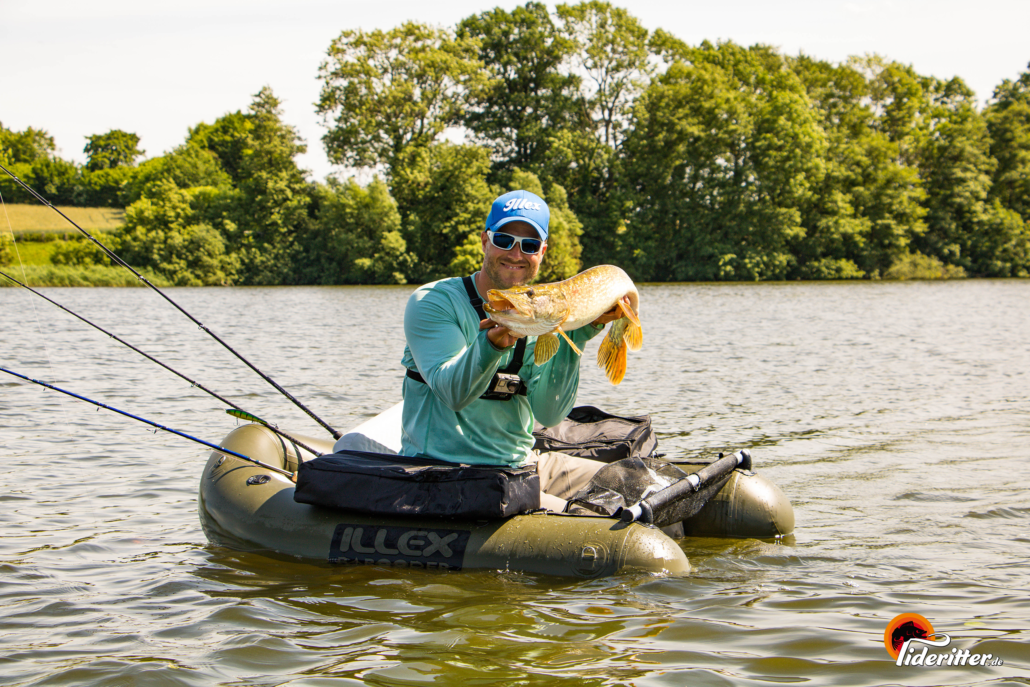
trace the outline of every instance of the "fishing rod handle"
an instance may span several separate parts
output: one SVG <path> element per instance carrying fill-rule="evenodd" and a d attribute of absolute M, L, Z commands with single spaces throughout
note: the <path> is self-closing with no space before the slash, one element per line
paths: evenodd
<path fill-rule="evenodd" d="M 741 465 L 746 465 L 750 470 L 751 462 L 750 452 L 745 448 L 729 456 L 723 457 L 698 471 L 690 474 L 662 490 L 628 508 L 623 508 L 619 514 L 621 521 L 626 522 L 638 521 L 647 524 L 653 524 L 655 511 L 661 507 L 684 496 L 696 492 L 713 481 L 731 472 Z"/>

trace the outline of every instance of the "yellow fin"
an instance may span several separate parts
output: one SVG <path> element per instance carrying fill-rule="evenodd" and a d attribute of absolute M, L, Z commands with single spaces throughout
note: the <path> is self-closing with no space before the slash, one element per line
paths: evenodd
<path fill-rule="evenodd" d="M 559 328 L 556 330 L 559 335 L 566 340 L 569 345 L 578 355 L 582 356 L 582 352 L 573 342 L 566 334 L 566 333 Z"/>
<path fill-rule="evenodd" d="M 614 385 L 618 385 L 624 377 L 626 371 L 627 345 L 625 338 L 625 328 L 632 324 L 625 318 L 615 321 L 598 349 L 597 358 L 598 365 L 604 369 L 609 380 Z"/>
<path fill-rule="evenodd" d="M 617 304 L 623 313 L 625 317 L 629 319 L 636 327 L 640 328 L 641 324 L 638 316 L 624 299 L 620 299 Z"/>
<path fill-rule="evenodd" d="M 628 345 L 630 350 L 637 351 L 642 347 L 642 327 L 638 324 L 630 322 L 626 328 L 624 339 Z"/>
<path fill-rule="evenodd" d="M 559 348 L 560 341 L 552 332 L 538 337 L 534 349 L 534 361 L 536 365 L 542 365 L 552 358 Z"/>

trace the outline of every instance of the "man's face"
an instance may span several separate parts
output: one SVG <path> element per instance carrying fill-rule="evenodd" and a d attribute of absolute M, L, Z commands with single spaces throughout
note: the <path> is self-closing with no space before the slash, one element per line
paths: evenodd
<path fill-rule="evenodd" d="M 483 272 L 491 283 L 489 288 L 505 289 L 526 284 L 537 275 L 547 248 L 546 242 L 539 253 L 529 255 L 522 253 L 520 245 L 516 243 L 510 250 L 505 251 L 492 245 L 485 230 L 481 236 L 484 254 Z M 497 231 L 518 237 L 539 238 L 538 232 L 529 224 L 521 221 L 514 221 L 503 225 Z"/>

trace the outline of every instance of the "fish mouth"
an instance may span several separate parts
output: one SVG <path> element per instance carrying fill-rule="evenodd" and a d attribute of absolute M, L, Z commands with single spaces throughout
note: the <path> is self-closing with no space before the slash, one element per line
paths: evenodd
<path fill-rule="evenodd" d="M 532 309 L 527 298 L 519 297 L 522 294 L 506 294 L 497 290 L 490 290 L 487 294 L 487 302 L 483 304 L 484 311 L 490 314 L 504 314 L 508 311 L 513 310 L 524 317 L 528 317 L 532 316 Z"/>

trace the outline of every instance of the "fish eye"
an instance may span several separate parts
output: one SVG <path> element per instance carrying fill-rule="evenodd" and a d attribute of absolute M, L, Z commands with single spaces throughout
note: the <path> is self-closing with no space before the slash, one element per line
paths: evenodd
<path fill-rule="evenodd" d="M 531 298 L 533 297 L 535 292 L 533 288 L 528 288 L 525 293 L 526 296 Z"/>

